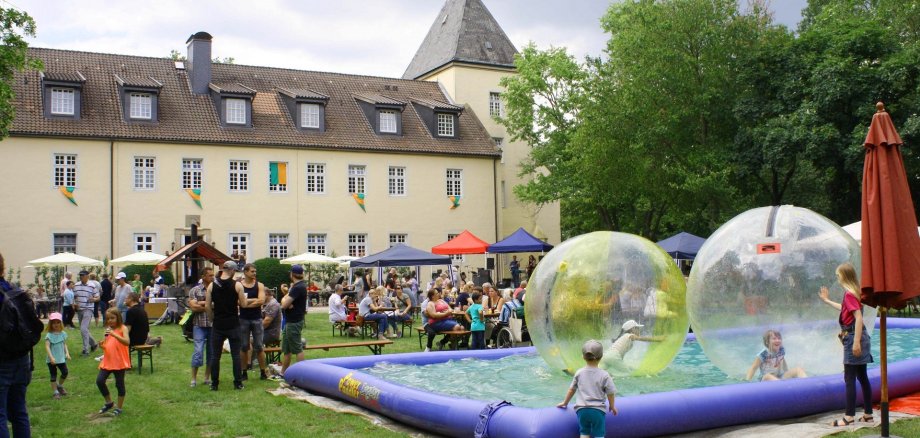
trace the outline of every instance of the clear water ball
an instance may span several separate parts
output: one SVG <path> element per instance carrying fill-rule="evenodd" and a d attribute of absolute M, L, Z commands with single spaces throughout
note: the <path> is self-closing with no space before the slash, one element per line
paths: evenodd
<path fill-rule="evenodd" d="M 552 250 L 540 261 L 530 279 L 525 305 L 526 320 L 531 338 L 541 356 L 552 368 L 572 372 L 584 366 L 581 349 L 584 342 L 590 339 L 600 340 L 606 349 L 600 367 L 616 375 L 654 375 L 668 366 L 683 344 L 688 328 L 685 299 L 685 282 L 675 262 L 657 245 L 641 237 L 624 233 L 600 231 L 578 236 L 565 241 Z M 622 342 L 616 349 L 612 344 L 628 321 L 630 326 L 641 325 L 633 328 L 631 342 Z M 631 348 L 624 347 L 625 343 L 631 343 Z"/>
<path fill-rule="evenodd" d="M 731 219 L 710 236 L 697 254 L 689 279 L 687 294 L 687 306 L 692 328 L 707 357 L 730 377 L 744 377 L 752 366 L 757 355 L 765 348 L 763 338 L 768 329 L 781 332 L 788 368 L 801 367 L 808 376 L 842 372 L 842 347 L 836 336 L 839 331 L 838 319 L 839 311 L 821 301 L 818 294 L 822 286 L 828 287 L 831 301 L 842 302 L 844 291 L 837 281 L 835 271 L 839 264 L 849 262 L 860 271 L 860 249 L 856 241 L 832 221 L 808 209 L 791 206 L 754 208 Z M 876 314 L 875 308 L 863 307 L 865 326 L 872 331 Z M 759 373 L 755 372 L 753 378 L 758 379 Z"/>

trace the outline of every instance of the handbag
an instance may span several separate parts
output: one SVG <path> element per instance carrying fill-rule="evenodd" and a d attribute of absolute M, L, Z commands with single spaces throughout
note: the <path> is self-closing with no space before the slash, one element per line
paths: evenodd
<path fill-rule="evenodd" d="M 193 318 L 194 314 L 191 310 L 187 310 L 183 315 L 179 321 L 179 324 L 183 331 L 190 331 L 193 326 Z"/>

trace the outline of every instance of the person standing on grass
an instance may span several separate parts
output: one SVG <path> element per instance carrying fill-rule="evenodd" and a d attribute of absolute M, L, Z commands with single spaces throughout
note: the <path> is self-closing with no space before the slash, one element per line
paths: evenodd
<path fill-rule="evenodd" d="M 193 333 L 194 347 L 191 362 L 191 377 L 190 387 L 194 388 L 197 384 L 197 378 L 198 368 L 206 364 L 204 376 L 204 385 L 211 385 L 210 377 L 211 375 L 210 360 L 213 354 L 210 343 L 212 323 L 206 308 L 206 291 L 214 279 L 214 273 L 212 267 L 204 267 L 201 271 L 201 282 L 190 290 L 188 304 L 193 313 Z M 207 362 L 203 361 L 206 353 Z"/>
<path fill-rule="evenodd" d="M 100 309 L 100 303 L 102 300 L 102 287 L 101 282 L 97 281 L 97 277 L 95 273 L 89 273 L 89 283 L 93 288 L 95 292 L 96 300 L 93 304 L 93 314 L 94 326 L 97 327 L 99 326 Z"/>
<path fill-rule="evenodd" d="M 101 290 L 99 305 L 100 306 L 99 310 L 103 317 L 104 318 L 110 302 L 113 298 L 113 283 L 109 279 L 109 273 L 102 273 L 102 281 L 100 282 Z M 104 326 L 104 320 L 103 323 Z"/>
<path fill-rule="evenodd" d="M 252 361 L 250 349 L 257 355 L 260 371 L 260 379 L 264 381 L 268 378 L 265 367 L 265 359 L 263 349 L 263 330 L 261 308 L 265 301 L 265 286 L 256 279 L 257 270 L 254 264 L 244 264 L 243 273 L 244 277 L 235 286 L 237 293 L 245 294 L 246 298 L 245 303 L 240 305 L 239 317 L 241 334 L 241 358 L 244 368 L 242 375 L 242 380 L 248 380 L 248 370 Z"/>
<path fill-rule="evenodd" d="M 99 414 L 103 414 L 111 410 L 115 416 L 121 415 L 126 393 L 125 382 L 126 370 L 131 368 L 129 349 L 129 338 L 124 332 L 124 328 L 120 313 L 115 309 L 109 309 L 105 319 L 106 323 L 105 336 L 102 345 L 104 354 L 99 366 L 99 371 L 96 381 L 97 386 L 105 400 L 104 406 L 99 410 Z M 114 374 L 118 394 L 117 405 L 113 402 L 106 383 L 110 374 Z"/>
<path fill-rule="evenodd" d="M 65 287 L 62 293 L 62 302 L 63 322 L 66 327 L 75 328 L 73 323 L 74 309 L 73 303 L 74 303 L 73 283 L 71 280 L 67 280 L 64 286 Z"/>
<path fill-rule="evenodd" d="M 212 382 L 210 387 L 211 391 L 217 391 L 219 385 L 220 365 L 224 340 L 229 340 L 231 358 L 233 366 L 234 388 L 238 390 L 243 390 L 240 354 L 240 338 L 239 307 L 246 305 L 246 298 L 241 289 L 236 289 L 234 277 L 237 267 L 236 261 L 226 261 L 222 267 L 221 275 L 207 288 L 206 299 L 206 307 L 212 321 L 211 346 L 212 357 L 210 361 Z"/>
<path fill-rule="evenodd" d="M 93 318 L 94 304 L 99 298 L 93 285 L 89 284 L 89 272 L 85 270 L 79 272 L 79 282 L 74 285 L 74 304 L 80 326 L 83 347 L 82 356 L 87 356 L 99 346 L 90 333 L 90 323 Z"/>
<path fill-rule="evenodd" d="M 290 274 L 292 284 L 288 289 L 287 285 L 282 285 L 282 292 L 286 294 L 282 299 L 281 306 L 286 323 L 281 342 L 282 356 L 282 376 L 290 364 L 292 354 L 296 354 L 298 362 L 304 360 L 302 334 L 307 303 L 307 290 L 304 280 L 304 268 L 300 265 L 293 265 Z"/>
<path fill-rule="evenodd" d="M 137 273 L 135 274 L 134 275 L 132 283 L 131 281 L 131 286 L 134 291 L 135 292 L 139 293 L 139 294 L 144 292 L 144 285 L 142 281 L 141 280 L 141 275 Z"/>
<path fill-rule="evenodd" d="M 124 320 L 128 309 L 125 301 L 129 293 L 135 292 L 130 284 L 127 283 L 127 277 L 124 272 L 120 272 L 116 275 L 115 280 L 114 297 L 110 303 L 110 305 L 118 310 L 122 316 L 122 320 Z M 65 325 L 66 323 L 66 316 L 65 318 Z"/>
<path fill-rule="evenodd" d="M 67 347 L 66 342 L 68 336 L 63 328 L 62 315 L 56 312 L 49 315 L 48 332 L 45 337 L 45 350 L 47 354 L 46 362 L 50 373 L 52 390 L 54 399 L 59 399 L 67 393 L 63 385 L 69 373 L 66 361 L 71 359 L 69 351 Z M 60 377 L 56 376 L 60 370 Z"/>
<path fill-rule="evenodd" d="M 123 322 L 125 328 L 124 330 L 130 341 L 130 346 L 145 345 L 159 346 L 162 342 L 162 337 L 157 337 L 153 338 L 149 337 L 149 321 L 148 316 L 143 307 L 139 305 L 140 297 L 137 292 L 132 292 L 127 296 L 126 303 L 128 307 L 127 317 Z"/>

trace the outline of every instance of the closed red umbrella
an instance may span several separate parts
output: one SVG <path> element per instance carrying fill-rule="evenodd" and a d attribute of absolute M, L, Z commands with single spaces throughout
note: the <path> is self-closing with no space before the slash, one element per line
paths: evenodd
<path fill-rule="evenodd" d="M 902 142 L 883 104 L 879 102 L 864 144 L 866 151 L 863 181 L 862 204 L 862 242 L 861 299 L 864 304 L 878 307 L 880 316 L 881 376 L 882 437 L 888 437 L 888 403 L 886 317 L 888 308 L 902 306 L 907 300 L 920 294 L 920 237 L 917 233 L 917 220 L 904 166 L 899 147 Z"/>

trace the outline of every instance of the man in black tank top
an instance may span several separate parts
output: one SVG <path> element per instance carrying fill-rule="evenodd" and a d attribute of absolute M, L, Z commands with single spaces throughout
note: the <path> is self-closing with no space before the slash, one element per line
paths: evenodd
<path fill-rule="evenodd" d="M 248 263 L 243 268 L 244 277 L 235 285 L 237 293 L 243 292 L 246 297 L 246 305 L 241 304 L 239 313 L 241 337 L 241 355 L 243 366 L 242 380 L 248 380 L 247 371 L 252 363 L 250 351 L 250 336 L 251 338 L 251 349 L 256 353 L 260 369 L 261 379 L 265 381 L 268 377 L 266 373 L 265 356 L 263 350 L 263 333 L 261 307 L 264 303 L 266 295 L 264 285 L 256 280 L 257 269 L 254 264 Z"/>
<path fill-rule="evenodd" d="M 240 338 L 239 307 L 244 306 L 246 302 L 245 295 L 236 289 L 236 283 L 233 279 L 237 266 L 235 262 L 227 261 L 223 265 L 219 278 L 209 285 L 206 295 L 206 309 L 212 317 L 212 332 L 211 339 L 212 355 L 210 359 L 212 383 L 211 390 L 218 391 L 221 358 L 224 340 L 229 340 L 233 368 L 235 389 L 243 389 L 240 354 L 241 342 Z"/>

